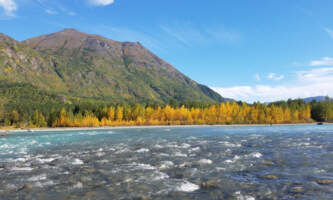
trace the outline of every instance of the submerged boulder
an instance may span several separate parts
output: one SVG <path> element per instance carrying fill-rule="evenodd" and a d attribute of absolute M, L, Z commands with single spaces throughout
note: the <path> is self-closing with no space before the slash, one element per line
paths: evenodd
<path fill-rule="evenodd" d="M 1 137 L 4 137 L 8 135 L 8 133 L 7 132 L 3 132 L 2 134 L 1 132 Z"/>
<path fill-rule="evenodd" d="M 300 186 L 298 186 L 291 188 L 290 192 L 291 191 L 293 193 L 300 193 L 304 192 L 304 188 Z"/>
<path fill-rule="evenodd" d="M 204 181 L 200 182 L 200 188 L 205 189 L 219 188 L 219 182 L 216 180 L 207 180 L 209 181 Z"/>
<path fill-rule="evenodd" d="M 33 189 L 33 185 L 31 184 L 25 184 L 22 188 L 17 191 L 26 190 L 32 190 Z"/>
<path fill-rule="evenodd" d="M 262 177 L 266 179 L 274 180 L 278 179 L 278 176 L 272 174 L 269 174 L 264 176 Z"/>
<path fill-rule="evenodd" d="M 333 183 L 333 180 L 329 179 L 317 179 L 316 182 L 321 185 L 329 185 Z"/>
<path fill-rule="evenodd" d="M 273 162 L 269 160 L 265 160 L 260 163 L 261 164 L 265 166 L 274 166 L 274 162 Z"/>

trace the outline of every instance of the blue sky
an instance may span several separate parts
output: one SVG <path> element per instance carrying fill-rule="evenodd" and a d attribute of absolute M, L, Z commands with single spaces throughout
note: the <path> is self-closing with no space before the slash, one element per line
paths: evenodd
<path fill-rule="evenodd" d="M 0 31 L 20 41 L 34 36 L 58 31 L 65 28 L 74 28 L 89 33 L 99 34 L 111 39 L 123 41 L 138 41 L 194 80 L 209 86 L 225 96 L 249 102 L 258 101 L 266 102 L 283 99 L 324 95 L 333 95 L 333 0 L 327 0 L 219 0 L 200 1 L 180 0 L 57 0 L 0 0 Z"/>

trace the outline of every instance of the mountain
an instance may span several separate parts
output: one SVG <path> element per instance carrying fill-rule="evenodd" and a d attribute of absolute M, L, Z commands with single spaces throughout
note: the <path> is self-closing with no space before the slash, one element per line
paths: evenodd
<path fill-rule="evenodd" d="M 167 103 L 171 101 L 213 103 L 220 102 L 224 100 L 220 95 L 209 88 L 194 81 L 184 75 L 165 61 L 155 55 L 144 47 L 138 42 L 121 42 L 115 41 L 96 35 L 83 33 L 73 29 L 66 29 L 59 32 L 40 36 L 20 42 L 16 41 L 8 36 L 0 33 L 0 80 L 4 83 L 21 83 L 28 84 L 39 90 L 66 97 L 89 98 L 115 102 L 146 102 Z"/>
<path fill-rule="evenodd" d="M 331 98 L 327 97 L 329 96 L 315 96 L 317 97 L 312 97 L 304 98 L 304 101 L 308 103 L 312 102 L 313 101 L 321 102 Z"/>
<path fill-rule="evenodd" d="M 55 59 L 49 56 L 42 55 L 40 52 L 36 51 L 25 45 L 18 42 L 6 35 L 0 33 L 0 81 L 14 82 L 20 82 L 31 83 L 34 85 L 38 86 L 42 89 L 49 89 L 51 88 L 57 91 L 67 86 L 65 84 L 57 74 L 54 65 Z"/>

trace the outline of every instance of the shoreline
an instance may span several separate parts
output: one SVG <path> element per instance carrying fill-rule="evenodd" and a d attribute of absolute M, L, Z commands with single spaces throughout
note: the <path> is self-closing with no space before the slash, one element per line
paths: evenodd
<path fill-rule="evenodd" d="M 22 132 L 49 132 L 56 131 L 54 132 L 69 131 L 73 131 L 94 130 L 100 130 L 121 129 L 136 129 L 140 128 L 144 129 L 153 128 L 180 128 L 201 127 L 243 127 L 250 126 L 248 127 L 260 126 L 264 127 L 265 126 L 287 126 L 308 125 L 317 125 L 317 123 L 296 123 L 292 124 L 243 124 L 221 125 L 153 125 L 131 126 L 116 126 L 94 127 L 61 127 L 33 128 L 26 128 L 22 129 L 18 128 L 8 129 L 0 129 L 0 133 Z M 333 123 L 323 123 L 326 124 L 333 124 Z"/>

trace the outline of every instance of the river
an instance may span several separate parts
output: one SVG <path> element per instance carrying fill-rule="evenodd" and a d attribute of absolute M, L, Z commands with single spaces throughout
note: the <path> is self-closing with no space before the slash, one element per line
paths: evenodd
<path fill-rule="evenodd" d="M 146 128 L 120 128 L 96 130 L 88 130 L 16 132 L 0 138 L 0 199 L 46 199 L 50 200 L 69 199 L 165 199 L 225 199 L 246 200 L 269 199 L 333 199 L 333 125 L 283 125 L 279 126 L 213 126 Z"/>

